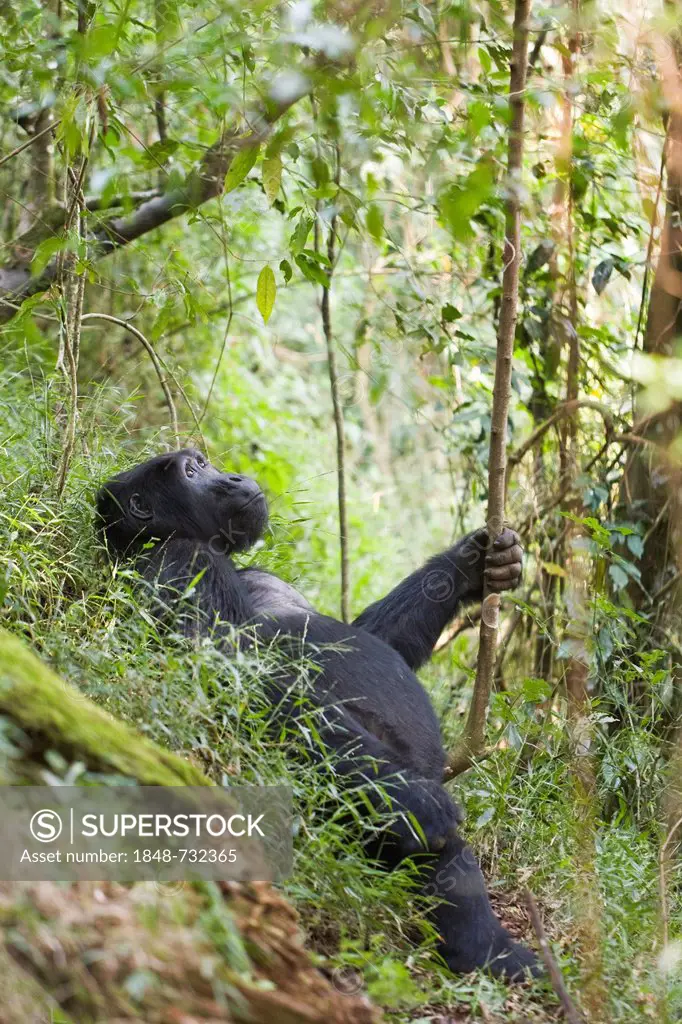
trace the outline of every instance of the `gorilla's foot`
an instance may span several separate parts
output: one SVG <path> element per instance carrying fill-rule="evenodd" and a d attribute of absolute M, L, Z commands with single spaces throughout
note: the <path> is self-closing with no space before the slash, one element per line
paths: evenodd
<path fill-rule="evenodd" d="M 432 911 L 433 919 L 441 938 L 439 952 L 454 973 L 467 973 L 476 969 L 485 969 L 495 976 L 513 981 L 522 981 L 529 976 L 538 976 L 542 970 L 533 952 L 514 940 L 496 917 L 490 904 L 483 877 L 472 850 L 457 834 L 448 841 L 446 848 L 430 864 L 426 874 L 424 892 L 438 900 Z"/>
<path fill-rule="evenodd" d="M 482 945 L 450 950 L 444 946 L 440 952 L 453 973 L 468 973 L 476 969 L 485 969 L 494 976 L 512 982 L 522 982 L 531 977 L 539 977 L 543 972 L 542 968 L 533 952 L 513 939 L 503 928 L 487 947 Z"/>

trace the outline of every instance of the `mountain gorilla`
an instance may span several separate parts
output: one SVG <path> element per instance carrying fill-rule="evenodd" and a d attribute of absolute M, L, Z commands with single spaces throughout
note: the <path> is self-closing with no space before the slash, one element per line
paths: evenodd
<path fill-rule="evenodd" d="M 522 552 L 517 534 L 506 528 L 486 556 L 487 532 L 479 529 L 427 563 L 367 609 L 350 625 L 317 612 L 291 585 L 258 568 L 237 569 L 230 555 L 248 549 L 262 535 L 268 519 L 266 500 L 257 483 L 245 476 L 217 471 L 197 450 L 188 449 L 156 457 L 115 477 L 103 486 L 97 498 L 97 518 L 111 557 L 134 557 L 143 576 L 160 588 L 166 608 L 188 592 L 195 628 L 221 639 L 220 623 L 254 626 L 259 636 L 284 638 L 316 666 L 310 699 L 319 710 L 318 732 L 324 745 L 336 751 L 334 770 L 351 784 L 365 783 L 370 802 L 393 815 L 380 842 L 371 845 L 371 854 L 389 869 L 406 857 L 421 853 L 424 889 L 440 898 L 434 913 L 442 957 L 455 973 L 486 966 L 493 974 L 516 980 L 538 971 L 534 955 L 508 935 L 491 909 L 482 875 L 472 852 L 457 832 L 460 811 L 442 785 L 445 761 L 438 722 L 427 695 L 414 673 L 431 655 L 441 632 L 463 603 L 482 599 L 484 576 L 491 591 L 515 588 L 522 573 Z M 267 692 L 277 716 L 302 715 L 301 702 L 291 698 L 291 679 L 271 679 Z"/>

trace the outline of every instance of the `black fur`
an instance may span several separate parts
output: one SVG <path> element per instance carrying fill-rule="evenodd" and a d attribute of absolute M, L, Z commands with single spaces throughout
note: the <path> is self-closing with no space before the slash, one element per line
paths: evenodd
<path fill-rule="evenodd" d="M 501 591 L 515 586 L 520 579 L 522 554 L 517 535 L 507 529 L 488 552 L 486 530 L 477 530 L 406 578 L 383 599 L 371 605 L 350 625 L 316 612 L 291 585 L 256 568 L 238 569 L 229 556 L 254 544 L 267 524 L 267 505 L 258 485 L 245 477 L 217 472 L 196 450 L 189 449 L 153 459 L 108 481 L 98 494 L 97 517 L 111 557 L 134 556 L 144 577 L 153 582 L 162 607 L 190 608 L 185 629 L 219 632 L 251 623 L 264 638 L 279 636 L 316 666 L 311 696 L 320 713 L 319 732 L 323 743 L 337 752 L 335 770 L 350 783 L 366 782 L 370 799 L 384 810 L 388 801 L 396 816 L 381 841 L 372 845 L 372 854 L 389 868 L 411 855 L 424 854 L 424 886 L 440 900 L 434 916 L 442 941 L 440 951 L 452 970 L 462 973 L 485 965 L 495 974 L 515 979 L 537 971 L 535 956 L 510 938 L 493 913 L 475 856 L 458 834 L 459 810 L 442 785 L 445 763 L 439 726 L 428 697 L 413 671 L 429 659 L 440 633 L 463 603 L 481 599 L 485 573 L 489 587 Z M 300 715 L 300 702 L 292 698 L 286 679 L 271 679 L 268 694 L 278 715 Z M 190 602 L 177 600 L 193 584 Z"/>

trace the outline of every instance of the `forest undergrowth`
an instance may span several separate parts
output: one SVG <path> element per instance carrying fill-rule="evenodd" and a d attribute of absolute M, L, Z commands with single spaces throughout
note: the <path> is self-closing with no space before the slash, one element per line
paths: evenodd
<path fill-rule="evenodd" d="M 83 440 L 62 498 L 56 499 L 53 481 L 57 436 L 40 400 L 41 384 L 22 373 L 6 373 L 2 382 L 3 426 L 0 460 L 3 500 L 0 512 L 0 605 L 3 625 L 26 639 L 43 658 L 97 703 L 156 742 L 189 758 L 219 784 L 285 782 L 292 787 L 296 812 L 296 867 L 284 889 L 299 910 L 309 944 L 341 992 L 363 989 L 397 1021 L 520 1020 L 545 1021 L 559 1015 L 557 1001 L 547 981 L 512 990 L 484 975 L 453 979 L 438 963 L 410 864 L 389 876 L 364 859 L 360 838 L 347 824 L 358 811 L 350 795 L 338 791 L 330 764 L 314 765 L 296 754 L 296 736 L 268 732 L 261 680 L 273 667 L 274 652 L 262 649 L 229 657 L 208 640 L 192 644 L 179 636 L 160 634 L 128 566 L 108 567 L 92 528 L 93 497 L 98 483 L 133 457 L 142 458 L 165 442 L 155 433 L 131 437 L 119 407 L 113 417 L 110 398 L 94 391 L 81 425 Z M 682 1009 L 677 947 L 672 943 L 662 959 L 659 872 L 661 794 L 666 790 L 657 732 L 667 713 L 666 676 L 655 653 L 637 657 L 634 622 L 604 600 L 595 611 L 611 645 L 602 693 L 589 709 L 591 730 L 589 815 L 580 813 L 581 770 L 567 741 L 566 714 L 545 680 L 524 676 L 523 635 L 506 669 L 505 689 L 495 693 L 490 722 L 494 752 L 458 780 L 454 790 L 468 813 L 465 829 L 484 865 L 496 908 L 511 929 L 533 941 L 522 893 L 528 887 L 539 901 L 555 953 L 576 1001 L 608 1021 L 661 1020 L 662 1005 L 672 1021 Z M 451 746 L 460 726 L 472 676 L 472 632 L 463 631 L 422 675 L 442 718 L 447 744 Z M 306 534 L 278 518 L 258 558 L 295 580 L 295 561 Z M 53 757 L 54 777 L 78 783 L 84 768 Z M 649 696 L 645 713 L 626 698 L 635 675 Z M 373 585 L 388 588 L 394 580 L 390 561 L 377 560 Z M 675 873 L 672 888 L 670 927 L 682 925 Z M 332 563 L 320 566 L 320 579 L 335 572 Z M 627 732 L 613 727 L 625 717 L 631 725 Z"/>

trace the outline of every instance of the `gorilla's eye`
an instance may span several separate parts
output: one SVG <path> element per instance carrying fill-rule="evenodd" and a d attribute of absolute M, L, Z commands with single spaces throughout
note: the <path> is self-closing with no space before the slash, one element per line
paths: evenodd
<path fill-rule="evenodd" d="M 197 460 L 196 458 L 197 463 L 200 468 L 205 468 L 206 464 L 206 462 L 202 456 L 197 456 Z"/>
<path fill-rule="evenodd" d="M 185 472 L 187 477 L 192 477 L 197 473 L 191 462 L 185 462 Z"/>
<path fill-rule="evenodd" d="M 143 520 L 150 520 L 153 516 L 152 509 L 144 502 L 139 493 L 134 493 L 129 500 L 129 510 L 134 517 Z"/>

